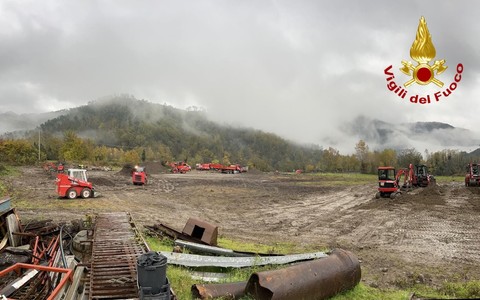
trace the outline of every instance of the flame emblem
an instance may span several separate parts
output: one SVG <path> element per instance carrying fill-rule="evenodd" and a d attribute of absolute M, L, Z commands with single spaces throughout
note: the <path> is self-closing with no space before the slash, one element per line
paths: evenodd
<path fill-rule="evenodd" d="M 439 61 L 435 61 L 433 65 L 428 64 L 436 55 L 436 51 L 431 39 L 431 35 L 429 31 L 424 17 L 422 16 L 420 20 L 415 39 L 410 50 L 410 57 L 418 63 L 415 67 L 409 60 L 408 62 L 404 60 L 402 62 L 403 67 L 399 69 L 405 74 L 409 76 L 412 75 L 412 78 L 403 85 L 407 87 L 415 82 L 421 85 L 426 85 L 432 82 L 438 86 L 443 88 L 443 82 L 435 78 L 435 70 L 437 75 L 443 73 L 448 67 L 444 65 L 446 61 L 443 59 Z M 412 70 L 413 74 L 410 74 Z"/>

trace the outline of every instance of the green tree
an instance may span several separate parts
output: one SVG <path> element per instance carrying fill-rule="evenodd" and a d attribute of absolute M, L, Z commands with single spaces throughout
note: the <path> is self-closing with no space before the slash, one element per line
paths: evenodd
<path fill-rule="evenodd" d="M 136 164 L 140 161 L 140 157 L 137 151 L 135 150 L 129 150 L 124 153 L 123 160 L 124 163 Z"/>
<path fill-rule="evenodd" d="M 74 131 L 65 131 L 63 139 L 63 143 L 60 149 L 59 158 L 66 161 L 77 162 L 84 161 L 87 157 L 87 151 L 86 146 L 82 139 L 78 137 Z"/>
<path fill-rule="evenodd" d="M 322 155 L 321 162 L 323 171 L 331 172 L 335 172 L 336 171 L 340 168 L 340 163 L 339 165 L 340 159 L 340 155 L 338 150 L 334 148 L 330 147 L 328 149 L 324 150 Z"/>
<path fill-rule="evenodd" d="M 16 165 L 21 165 L 34 164 L 38 159 L 38 150 L 30 143 L 26 140 L 23 139 L 19 140 L 0 140 L 0 162 Z"/>
<path fill-rule="evenodd" d="M 397 162 L 397 154 L 395 150 L 391 149 L 384 149 L 383 151 L 379 153 L 379 159 L 380 165 L 385 166 L 396 166 Z"/>
<path fill-rule="evenodd" d="M 409 166 L 409 164 L 415 164 L 413 165 L 420 164 L 422 161 L 422 154 L 419 152 L 414 148 L 409 148 L 411 149 L 404 149 L 399 152 L 397 156 L 397 162 L 399 167 L 401 168 L 405 168 Z"/>
<path fill-rule="evenodd" d="M 355 149 L 356 156 L 360 164 L 360 172 L 363 173 L 367 173 L 368 165 L 369 152 L 369 148 L 365 141 L 361 140 L 356 144 Z"/>

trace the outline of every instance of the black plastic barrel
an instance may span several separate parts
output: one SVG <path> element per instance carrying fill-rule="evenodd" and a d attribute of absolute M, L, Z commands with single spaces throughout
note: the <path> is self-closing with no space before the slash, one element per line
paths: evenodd
<path fill-rule="evenodd" d="M 163 287 L 168 284 L 166 275 L 167 261 L 166 257 L 154 251 L 151 251 L 141 255 L 137 260 L 137 264 L 138 284 L 140 290 L 144 289 L 149 291 L 153 295 L 160 293 Z"/>
<path fill-rule="evenodd" d="M 139 293 L 139 299 L 142 300 L 171 300 L 170 285 L 167 278 L 167 283 L 161 288 L 160 292 L 156 293 L 153 293 L 151 288 L 148 287 L 144 288 L 140 288 Z"/>

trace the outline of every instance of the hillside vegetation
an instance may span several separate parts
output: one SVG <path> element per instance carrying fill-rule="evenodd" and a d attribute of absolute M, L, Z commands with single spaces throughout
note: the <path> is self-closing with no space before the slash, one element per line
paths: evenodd
<path fill-rule="evenodd" d="M 475 153 L 470 154 L 454 150 L 446 150 L 430 153 L 426 151 L 425 157 L 415 149 L 386 149 L 372 151 L 362 139 L 354 146 L 355 154 L 342 156 L 335 148 L 324 149 L 317 145 L 299 145 L 273 134 L 249 128 L 241 128 L 218 124 L 209 120 L 206 113 L 196 108 L 181 110 L 171 106 L 151 103 L 144 100 L 138 100 L 131 96 L 123 95 L 107 99 L 91 102 L 87 105 L 67 110 L 61 115 L 47 121 L 40 126 L 40 148 L 38 146 L 39 130 L 34 130 L 26 133 L 23 138 L 6 135 L 0 140 L 0 163 L 13 164 L 32 164 L 39 160 L 38 148 L 40 149 L 40 160 L 60 160 L 70 162 L 83 162 L 93 164 L 108 164 L 139 163 L 144 160 L 151 161 L 187 161 L 190 165 L 207 162 L 236 163 L 263 171 L 289 171 L 300 169 L 305 171 L 350 172 L 375 173 L 378 166 L 387 165 L 406 167 L 410 163 L 427 163 L 435 175 L 447 175 L 462 174 L 466 163 L 477 160 L 480 156 Z"/>

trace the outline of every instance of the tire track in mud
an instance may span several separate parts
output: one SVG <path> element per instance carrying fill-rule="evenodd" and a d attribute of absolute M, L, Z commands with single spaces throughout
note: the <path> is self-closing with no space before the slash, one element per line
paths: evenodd
<path fill-rule="evenodd" d="M 369 215 L 371 219 L 345 238 L 355 241 L 361 247 L 366 246 L 389 252 L 396 253 L 400 256 L 411 260 L 413 256 L 419 261 L 435 264 L 442 263 L 478 265 L 480 261 L 480 240 L 478 220 L 478 215 L 471 210 L 469 191 L 454 185 L 443 186 L 444 194 L 434 195 L 418 193 L 415 197 L 403 196 L 401 202 L 390 201 L 378 207 L 383 213 Z M 443 203 L 445 204 L 428 206 L 417 202 L 418 197 L 437 197 L 437 201 L 427 200 L 426 203 Z"/>
<path fill-rule="evenodd" d="M 320 195 L 311 195 L 300 200 L 289 202 L 282 201 L 278 203 L 270 202 L 269 205 L 263 205 L 236 214 L 231 221 L 235 220 L 240 224 L 245 222 L 241 220 L 253 220 L 251 228 L 257 231 L 276 232 L 281 232 L 290 237 L 299 236 L 302 238 L 314 238 L 320 235 L 325 236 L 333 237 L 337 235 L 342 231 L 351 231 L 351 226 L 355 224 L 355 207 L 364 202 L 369 201 L 367 197 L 357 196 L 363 192 L 369 193 L 371 187 L 353 187 L 349 188 L 343 188 L 339 191 L 330 191 Z M 345 218 L 349 218 L 353 221 L 342 223 Z"/>

